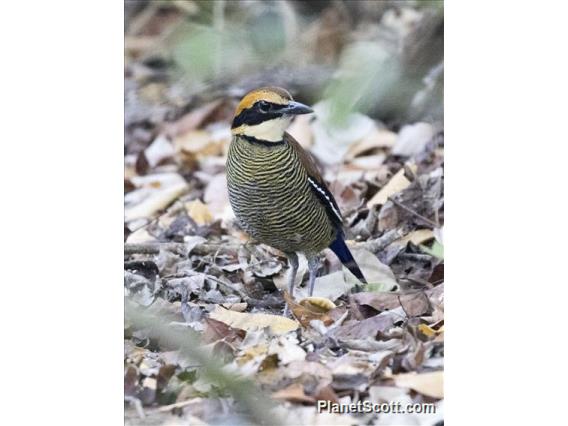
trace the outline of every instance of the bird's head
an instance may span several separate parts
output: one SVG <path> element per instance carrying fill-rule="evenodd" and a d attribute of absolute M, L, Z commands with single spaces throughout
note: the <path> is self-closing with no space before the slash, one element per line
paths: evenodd
<path fill-rule="evenodd" d="M 251 137 L 268 142 L 277 142 L 282 140 L 285 131 L 293 115 L 310 113 L 314 111 L 311 108 L 298 102 L 293 101 L 292 97 L 289 92 L 283 89 L 275 87 L 265 87 L 259 89 L 253 90 L 243 97 L 236 110 L 231 130 L 234 135 L 246 136 Z"/>

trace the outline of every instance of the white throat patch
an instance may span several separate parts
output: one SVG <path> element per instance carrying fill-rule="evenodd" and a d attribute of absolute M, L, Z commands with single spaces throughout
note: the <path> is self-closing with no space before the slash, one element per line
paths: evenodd
<path fill-rule="evenodd" d="M 291 119 L 286 117 L 280 117 L 265 121 L 259 124 L 250 126 L 244 124 L 236 129 L 235 128 L 234 133 L 240 134 L 262 140 L 273 142 L 277 142 L 281 140 L 285 131 L 289 124 Z"/>

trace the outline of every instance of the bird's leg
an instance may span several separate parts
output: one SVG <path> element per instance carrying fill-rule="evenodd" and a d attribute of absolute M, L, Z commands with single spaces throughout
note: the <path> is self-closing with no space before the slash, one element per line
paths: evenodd
<path fill-rule="evenodd" d="M 291 270 L 290 271 L 290 276 L 288 286 L 288 290 L 291 298 L 293 295 L 293 293 L 295 281 L 295 277 L 299 266 L 298 257 L 296 253 L 286 253 L 290 266 Z"/>
<path fill-rule="evenodd" d="M 309 277 L 309 296 L 311 297 L 313 294 L 314 287 L 318 269 L 319 267 L 319 259 L 317 255 L 309 255 L 311 256 L 307 256 L 308 261 Z"/>
<path fill-rule="evenodd" d="M 290 266 L 290 275 L 288 285 L 288 291 L 291 298 L 293 297 L 293 294 L 296 274 L 299 266 L 298 257 L 296 253 L 292 252 L 293 253 L 286 253 Z M 287 302 L 284 311 L 284 316 L 288 316 L 289 312 L 289 308 Z"/>

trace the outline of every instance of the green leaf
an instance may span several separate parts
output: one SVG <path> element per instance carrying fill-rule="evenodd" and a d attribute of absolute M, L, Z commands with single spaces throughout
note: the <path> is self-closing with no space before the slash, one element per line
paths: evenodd
<path fill-rule="evenodd" d="M 434 242 L 431 247 L 428 247 L 424 245 L 420 245 L 420 248 L 426 253 L 438 258 L 442 260 L 444 259 L 444 246 L 437 241 L 434 241 Z"/>

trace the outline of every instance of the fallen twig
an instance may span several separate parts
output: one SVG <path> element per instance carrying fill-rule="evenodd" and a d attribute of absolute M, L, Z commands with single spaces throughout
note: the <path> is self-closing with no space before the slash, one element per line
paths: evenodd
<path fill-rule="evenodd" d="M 140 254 L 144 254 L 155 255 L 159 254 L 160 249 L 177 252 L 184 249 L 185 245 L 182 243 L 163 243 L 154 242 L 150 243 L 132 243 L 124 245 L 124 255 Z"/>
<path fill-rule="evenodd" d="M 402 238 L 405 234 L 404 230 L 400 228 L 392 230 L 386 232 L 380 237 L 375 239 L 360 243 L 355 244 L 354 247 L 366 249 L 374 253 L 379 252 L 396 240 Z"/>
<path fill-rule="evenodd" d="M 186 246 L 184 243 L 166 242 L 148 242 L 144 243 L 128 243 L 124 245 L 124 255 L 142 254 L 157 255 L 161 249 L 173 252 L 177 254 L 181 254 L 185 255 L 186 251 Z M 201 243 L 192 248 L 191 253 L 203 256 L 213 254 L 219 251 L 236 251 L 241 245 L 221 243 Z"/>
<path fill-rule="evenodd" d="M 203 399 L 198 397 L 170 404 L 171 405 L 165 405 L 158 408 L 152 410 L 148 410 L 148 414 L 160 413 L 167 412 L 175 408 L 180 408 L 194 403 L 198 403 L 202 401 L 202 400 Z"/>
<path fill-rule="evenodd" d="M 396 200 L 392 197 L 389 197 L 388 200 L 389 200 L 398 207 L 399 207 L 417 217 L 425 222 L 434 228 L 439 228 L 440 226 L 439 224 L 425 217 L 414 210 Z"/>

